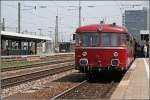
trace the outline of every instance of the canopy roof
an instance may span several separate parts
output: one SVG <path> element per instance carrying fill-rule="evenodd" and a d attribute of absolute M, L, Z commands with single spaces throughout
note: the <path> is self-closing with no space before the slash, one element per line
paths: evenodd
<path fill-rule="evenodd" d="M 0 33 L 2 37 L 3 40 L 3 38 L 8 39 L 15 39 L 28 40 L 38 40 L 43 41 L 41 40 L 45 41 L 49 41 L 52 40 L 50 37 L 42 36 L 33 35 L 27 34 L 18 33 L 12 32 L 1 31 L 1 33 Z"/>

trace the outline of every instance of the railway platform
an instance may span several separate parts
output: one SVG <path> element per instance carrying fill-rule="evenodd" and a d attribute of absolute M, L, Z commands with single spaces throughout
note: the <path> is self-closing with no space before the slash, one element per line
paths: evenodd
<path fill-rule="evenodd" d="M 143 99 L 149 100 L 149 59 L 147 58 L 137 58 L 133 63 L 129 69 L 126 73 L 125 75 L 116 89 L 112 95 L 111 98 L 112 99 L 116 100 L 117 99 L 140 99 L 145 100 Z"/>
<path fill-rule="evenodd" d="M 68 52 L 70 53 L 52 53 L 46 54 L 48 53 L 43 54 L 29 55 L 13 55 L 5 56 L 1 56 L 1 59 L 5 59 L 19 57 L 23 57 L 21 58 L 25 57 L 36 56 L 44 57 L 42 56 L 51 56 L 60 55 L 71 54 L 75 54 L 72 52 Z"/>
<path fill-rule="evenodd" d="M 1 56 L 1 61 L 13 61 L 11 60 L 16 61 L 14 60 L 18 61 L 21 60 L 19 61 L 24 60 L 29 58 L 30 59 L 34 58 L 35 60 L 35 57 L 37 61 L 38 60 L 41 58 L 53 56 L 57 56 L 66 55 L 73 54 L 71 55 L 75 54 L 72 52 L 68 52 L 70 53 L 54 53 L 44 54 L 30 55 L 13 55 L 5 56 Z"/>

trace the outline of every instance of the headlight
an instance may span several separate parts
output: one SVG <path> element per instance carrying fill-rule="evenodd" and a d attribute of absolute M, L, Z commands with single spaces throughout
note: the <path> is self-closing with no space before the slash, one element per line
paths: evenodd
<path fill-rule="evenodd" d="M 111 64 L 113 66 L 117 66 L 119 64 L 119 60 L 117 59 L 112 59 Z"/>
<path fill-rule="evenodd" d="M 88 59 L 84 58 L 81 58 L 79 62 L 81 66 L 82 65 L 87 65 L 88 63 Z"/>
<path fill-rule="evenodd" d="M 82 56 L 87 56 L 87 52 L 85 50 L 83 53 L 82 51 Z"/>
<path fill-rule="evenodd" d="M 118 55 L 118 52 L 114 52 L 113 55 L 114 57 L 118 57 L 119 53 Z"/>

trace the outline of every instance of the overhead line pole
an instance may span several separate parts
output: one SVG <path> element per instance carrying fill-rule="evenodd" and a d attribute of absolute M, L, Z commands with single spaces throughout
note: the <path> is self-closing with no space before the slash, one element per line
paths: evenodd
<path fill-rule="evenodd" d="M 21 9 L 20 11 L 21 7 L 20 2 L 18 4 L 18 33 L 22 32 L 21 31 L 21 25 L 20 21 L 21 17 L 20 19 L 21 15 L 20 13 Z"/>
<path fill-rule="evenodd" d="M 58 16 L 56 16 L 56 20 L 55 31 L 55 48 L 59 47 L 58 46 Z"/>
<path fill-rule="evenodd" d="M 5 31 L 5 18 L 3 18 L 2 23 L 2 31 Z"/>
<path fill-rule="evenodd" d="M 2 44 L 1 31 L 2 27 L 1 18 L 1 14 L 0 12 L 0 46 L 2 49 L 2 45 L 1 44 Z M 0 10 L 1 8 L 1 0 L 0 2 Z M 0 57 L 1 55 L 1 49 L 0 51 Z"/>
<path fill-rule="evenodd" d="M 80 0 L 79 1 L 79 28 L 81 25 L 81 4 Z"/>
<path fill-rule="evenodd" d="M 150 9 L 149 4 L 150 2 L 148 1 L 147 14 L 147 30 L 150 30 L 149 27 L 150 26 L 149 19 L 149 13 L 150 15 L 149 11 Z M 149 36 L 150 36 L 150 35 L 149 34 Z"/>

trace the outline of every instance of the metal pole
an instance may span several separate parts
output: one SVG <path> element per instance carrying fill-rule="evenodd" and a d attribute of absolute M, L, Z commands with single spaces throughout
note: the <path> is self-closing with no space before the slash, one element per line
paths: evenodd
<path fill-rule="evenodd" d="M 2 26 L 1 19 L 1 12 L 0 15 L 0 41 L 1 39 L 0 44 L 0 48 L 2 46 L 2 42 L 1 33 Z M 1 0 L 0 2 L 0 10 L 1 8 Z M 0 57 L 2 52 L 0 49 Z M 1 85 L 1 81 L 0 83 Z"/>
<path fill-rule="evenodd" d="M 150 11 L 149 5 L 149 1 L 148 1 L 147 14 L 147 30 L 149 30 L 149 9 Z"/>
<path fill-rule="evenodd" d="M 42 36 L 42 28 L 38 28 L 39 31 L 39 35 Z"/>
<path fill-rule="evenodd" d="M 35 51 L 34 54 L 37 54 L 37 41 L 35 39 L 34 44 L 35 42 L 35 47 L 34 45 L 35 49 L 34 47 Z"/>
<path fill-rule="evenodd" d="M 40 37 L 42 35 L 42 31 L 41 33 L 42 29 L 39 29 L 40 33 Z"/>
<path fill-rule="evenodd" d="M 59 47 L 58 46 L 58 16 L 56 16 L 56 20 L 55 33 L 55 48 Z"/>
<path fill-rule="evenodd" d="M 150 15 L 149 17 L 150 12 L 149 14 L 150 7 L 148 6 L 150 6 L 149 2 L 150 4 L 149 0 L 148 0 L 147 13 L 147 27 L 149 38 L 148 45 L 149 43 L 149 49 L 148 47 L 149 51 L 148 52 L 149 54 L 148 54 L 150 58 L 150 54 L 149 50 L 150 52 L 150 27 L 149 29 L 150 25 L 149 21 L 150 21 L 149 19 Z M 150 60 L 149 58 L 149 63 L 150 61 Z"/>
<path fill-rule="evenodd" d="M 81 25 L 81 4 L 80 0 L 79 1 L 79 28 Z"/>
<path fill-rule="evenodd" d="M 5 31 L 5 19 L 3 17 L 2 27 L 2 31 Z"/>
<path fill-rule="evenodd" d="M 19 1 L 18 6 L 18 33 L 22 32 L 21 31 L 21 30 L 20 17 L 21 17 L 20 12 L 21 6 Z"/>
<path fill-rule="evenodd" d="M 63 32 L 62 34 L 62 43 L 63 41 Z"/>

